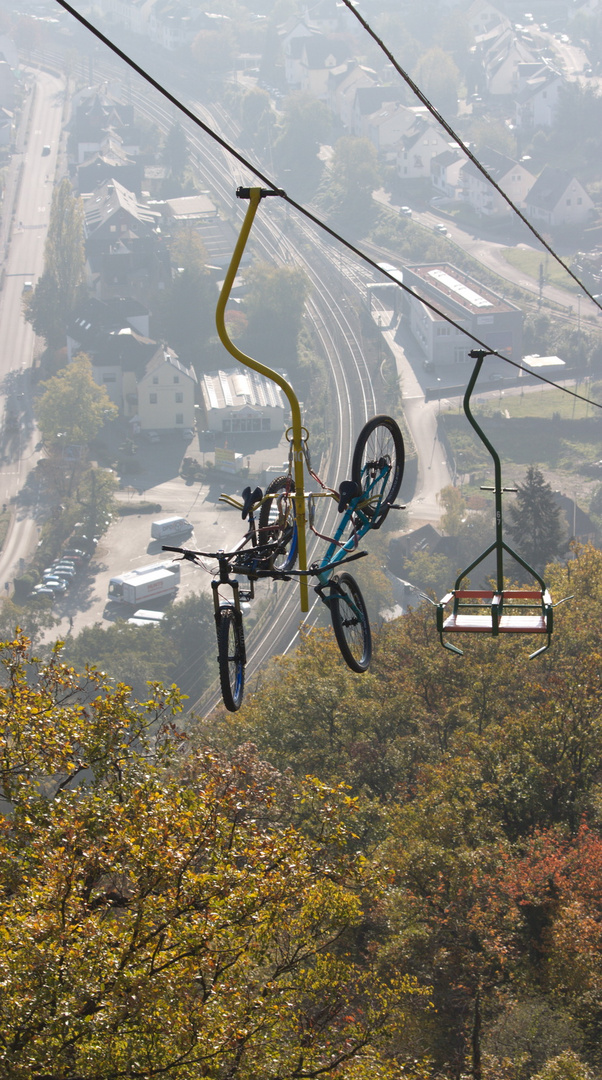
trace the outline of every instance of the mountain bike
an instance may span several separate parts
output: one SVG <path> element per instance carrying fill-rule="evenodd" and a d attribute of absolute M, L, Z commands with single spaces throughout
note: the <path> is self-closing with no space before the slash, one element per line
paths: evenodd
<path fill-rule="evenodd" d="M 405 456 L 402 433 L 394 419 L 377 415 L 364 425 L 354 449 L 350 480 L 342 482 L 338 491 L 326 487 L 312 469 L 305 438 L 304 455 L 309 474 L 320 483 L 321 490 L 307 493 L 309 528 L 318 538 L 328 541 L 322 560 L 314 562 L 305 570 L 295 570 L 298 547 L 295 486 L 291 472 L 276 478 L 266 490 L 245 488 L 240 499 L 222 494 L 222 500 L 240 510 L 244 519 L 248 519 L 247 531 L 235 551 L 202 552 L 184 548 L 165 546 L 163 550 L 179 553 L 182 558 L 202 566 L 204 558 L 216 560 L 219 568 L 212 581 L 221 691 L 226 708 L 235 712 L 243 701 L 246 658 L 242 605 L 254 599 L 254 584 L 258 579 L 287 580 L 302 576 L 318 579 L 314 591 L 329 609 L 332 625 L 341 654 L 352 671 L 362 673 L 369 667 L 372 650 L 371 631 L 365 603 L 359 586 L 351 574 L 337 572 L 343 565 L 365 556 L 367 552 L 357 550 L 360 541 L 369 530 L 380 528 L 394 504 L 402 482 Z M 319 498 L 335 499 L 341 519 L 332 537 L 324 536 L 315 528 L 315 504 Z M 249 587 L 241 590 L 239 575 L 248 579 Z"/>

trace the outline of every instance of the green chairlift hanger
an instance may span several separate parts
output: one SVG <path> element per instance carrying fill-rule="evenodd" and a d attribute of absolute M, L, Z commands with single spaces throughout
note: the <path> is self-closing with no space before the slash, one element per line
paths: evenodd
<path fill-rule="evenodd" d="M 298 535 L 298 548 L 299 568 L 303 573 L 299 580 L 300 586 L 300 605 L 303 613 L 309 610 L 307 567 L 306 520 L 303 465 L 304 457 L 304 429 L 301 423 L 300 404 L 292 388 L 282 375 L 243 353 L 230 339 L 225 324 L 226 307 L 260 201 L 267 196 L 283 196 L 283 191 L 275 189 L 241 188 L 236 191 L 237 198 L 249 199 L 249 204 L 218 300 L 216 312 L 216 323 L 219 337 L 223 345 L 236 360 L 276 383 L 283 391 L 289 402 L 292 420 L 292 450 L 294 466 L 295 500 L 295 512 Z"/>
<path fill-rule="evenodd" d="M 442 646 L 458 655 L 462 655 L 462 650 L 444 639 L 444 634 L 469 633 L 486 633 L 495 637 L 501 634 L 534 634 L 545 635 L 545 643 L 530 655 L 530 659 L 549 649 L 553 627 L 553 606 L 550 594 L 541 576 L 504 541 L 502 527 L 502 493 L 517 490 L 502 487 L 500 457 L 471 413 L 470 400 L 485 357 L 493 354 L 475 349 L 469 353 L 476 363 L 465 393 L 463 405 L 468 421 L 493 458 L 494 466 L 494 486 L 481 488 L 495 493 L 495 538 L 492 544 L 457 576 L 453 590 L 447 593 L 437 605 L 437 628 Z M 462 581 L 493 552 L 496 556 L 496 588 L 489 590 L 462 589 Z M 503 568 L 504 552 L 523 568 L 534 580 L 539 588 L 525 589 L 505 589 Z"/>

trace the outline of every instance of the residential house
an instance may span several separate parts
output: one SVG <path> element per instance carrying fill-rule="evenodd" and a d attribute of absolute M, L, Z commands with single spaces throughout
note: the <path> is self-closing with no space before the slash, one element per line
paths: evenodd
<path fill-rule="evenodd" d="M 503 95 L 507 96 L 516 95 L 520 88 L 519 68 L 521 64 L 537 62 L 537 57 L 532 49 L 510 29 L 506 29 L 492 41 L 487 44 L 482 53 L 482 63 L 486 89 L 492 95 Z"/>
<path fill-rule="evenodd" d="M 410 127 L 403 133 L 397 146 L 396 161 L 396 169 L 400 178 L 405 179 L 428 178 L 431 174 L 431 162 L 439 155 L 449 149 L 448 138 L 439 126 L 423 117 L 417 118 L 414 114 Z"/>
<path fill-rule="evenodd" d="M 252 370 L 239 368 L 232 370 L 219 370 L 200 376 L 200 388 L 204 414 L 203 422 L 208 430 L 234 435 L 245 432 L 282 431 L 289 411 L 280 387 L 271 380 Z"/>
<path fill-rule="evenodd" d="M 403 108 L 400 103 L 403 96 L 403 91 L 401 87 L 373 85 L 359 86 L 355 89 L 352 101 L 351 122 L 351 132 L 358 137 L 370 137 L 369 132 L 371 119 L 385 109 L 396 111 L 396 107 Z M 390 126 L 395 129 L 395 121 Z M 409 115 L 407 124 L 411 122 Z M 410 114 L 412 110 L 405 110 Z"/>
<path fill-rule="evenodd" d="M 149 13 L 156 0 L 101 0 L 101 8 L 105 21 L 110 24 L 117 24 L 124 27 L 131 33 L 141 35 L 146 35 L 148 31 L 148 21 Z"/>
<path fill-rule="evenodd" d="M 105 182 L 116 179 L 125 187 L 139 195 L 141 194 L 143 171 L 140 160 L 127 154 L 123 148 L 123 140 L 110 128 L 97 152 L 89 155 L 75 170 L 75 188 L 79 194 L 92 192 Z"/>
<path fill-rule="evenodd" d="M 564 77 L 546 65 L 538 65 L 537 70 L 524 81 L 516 99 L 516 107 L 515 120 L 517 128 L 530 129 L 542 127 L 551 128 L 554 122 L 562 88 L 565 84 Z"/>
<path fill-rule="evenodd" d="M 535 182 L 535 177 L 520 163 L 490 148 L 484 148 L 478 157 L 481 163 L 493 179 L 515 204 L 522 209 L 525 205 L 526 196 Z M 463 198 L 477 214 L 489 217 L 510 216 L 513 212 L 500 194 L 474 164 L 470 160 L 465 162 L 460 174 Z"/>
<path fill-rule="evenodd" d="M 315 98 L 326 101 L 328 97 L 328 79 L 330 71 L 335 68 L 350 56 L 350 48 L 346 41 L 318 35 L 302 39 L 299 61 L 300 79 L 299 89 Z"/>
<path fill-rule="evenodd" d="M 379 154 L 389 153 L 394 159 L 397 153 L 397 148 L 404 134 L 413 123 L 414 118 L 407 108 L 394 102 L 386 102 L 377 111 L 366 118 L 366 136 L 373 144 Z"/>
<path fill-rule="evenodd" d="M 278 29 L 282 53 L 284 60 L 284 73 L 287 86 L 292 89 L 300 89 L 302 75 L 301 62 L 302 43 L 304 39 L 319 35 L 320 31 L 306 20 L 294 17 Z"/>
<path fill-rule="evenodd" d="M 461 172 L 466 162 L 466 155 L 460 151 L 449 148 L 431 160 L 431 183 L 436 192 L 445 198 L 453 200 L 462 198 Z"/>
<path fill-rule="evenodd" d="M 464 331 L 468 331 L 487 343 L 492 349 L 519 360 L 522 356 L 522 331 L 523 315 L 520 309 L 450 263 L 416 264 L 404 267 L 404 281 L 414 295 L 406 294 L 405 300 L 410 330 L 424 352 L 426 363 L 436 365 L 455 365 L 469 363 L 468 353 L 475 345 Z M 460 330 L 423 303 L 424 298 L 458 324 Z M 462 371 L 459 382 L 465 377 Z"/>
<path fill-rule="evenodd" d="M 116 180 L 105 182 L 96 192 L 84 197 L 85 241 L 89 283 L 99 298 L 104 299 L 117 295 L 133 295 L 143 301 L 152 289 L 164 287 L 171 277 L 169 256 L 163 239 L 157 228 L 160 217 L 159 212 L 152 210 Z"/>
<path fill-rule="evenodd" d="M 511 24 L 509 19 L 487 0 L 473 0 L 465 14 L 466 20 L 472 34 L 475 39 L 488 36 L 494 31 L 501 32 L 510 28 Z"/>
<path fill-rule="evenodd" d="M 148 362 L 157 351 L 157 343 L 149 338 L 149 312 L 145 306 L 131 298 L 118 298 L 105 302 L 90 297 L 79 307 L 67 330 L 67 351 L 69 363 L 78 353 L 85 353 L 92 362 L 94 380 L 103 386 L 122 414 L 128 415 L 128 404 L 123 382 L 128 382 L 128 373 L 132 373 L 134 381 L 142 375 Z"/>
<path fill-rule="evenodd" d="M 195 427 L 195 407 L 198 381 L 194 369 L 186 367 L 179 359 L 176 353 L 166 345 L 160 345 L 147 364 L 143 373 L 136 381 L 130 373 L 126 391 L 131 419 L 136 421 L 142 430 L 181 430 Z M 124 390 L 127 381 L 124 377 Z"/>
<path fill-rule="evenodd" d="M 76 97 L 72 109 L 73 118 L 70 125 L 71 138 L 75 145 L 74 156 L 77 165 L 81 164 L 89 157 L 102 151 L 104 143 L 109 132 L 121 140 L 120 151 L 131 158 L 137 157 L 140 150 L 137 131 L 134 126 L 134 115 L 133 106 L 121 104 L 103 85 L 102 89 L 88 88 Z"/>
<path fill-rule="evenodd" d="M 357 134 L 354 122 L 354 109 L 357 91 L 362 88 L 376 88 L 376 73 L 371 69 L 363 66 L 352 60 L 337 66 L 329 71 L 328 82 L 327 104 L 331 112 L 339 119 L 346 130 Z"/>
<path fill-rule="evenodd" d="M 194 5 L 178 0 L 156 0 L 148 10 L 147 24 L 149 37 L 152 42 L 169 51 L 190 47 L 200 30 L 207 26 L 209 19 L 209 13 L 200 10 Z M 226 15 L 217 15 L 216 19 L 231 21 L 230 16 Z"/>
<path fill-rule="evenodd" d="M 595 213 L 594 203 L 581 183 L 567 171 L 550 166 L 546 166 L 529 192 L 526 201 L 526 212 L 535 225 L 542 224 L 553 228 L 572 225 L 585 226 Z"/>

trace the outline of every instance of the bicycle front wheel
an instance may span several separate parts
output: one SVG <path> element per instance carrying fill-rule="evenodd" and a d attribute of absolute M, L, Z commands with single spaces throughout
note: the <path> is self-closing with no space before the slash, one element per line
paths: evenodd
<path fill-rule="evenodd" d="M 368 667 L 371 659 L 372 645 L 370 626 L 365 603 L 358 584 L 350 574 L 343 573 L 332 578 L 332 587 L 329 600 L 332 624 L 339 648 L 346 663 L 354 672 L 363 673 Z"/>
<path fill-rule="evenodd" d="M 367 422 L 360 433 L 353 454 L 351 475 L 365 498 L 372 500 L 370 504 L 362 508 L 363 513 L 369 519 L 373 528 L 379 528 L 384 521 L 399 491 L 403 476 L 405 460 L 405 451 L 402 433 L 397 423 L 390 417 L 383 415 L 377 415 Z"/>
<path fill-rule="evenodd" d="M 267 487 L 265 495 L 277 496 L 262 503 L 259 512 L 259 544 L 278 542 L 282 550 L 273 560 L 273 568 L 283 571 L 294 568 L 297 557 L 297 529 L 295 515 L 295 502 L 293 496 L 295 488 L 292 478 L 286 474 L 274 479 Z"/>
<path fill-rule="evenodd" d="M 218 660 L 222 698 L 227 709 L 234 712 L 239 709 L 243 702 L 246 660 L 242 616 L 229 606 L 222 606 L 219 610 L 217 626 Z"/>

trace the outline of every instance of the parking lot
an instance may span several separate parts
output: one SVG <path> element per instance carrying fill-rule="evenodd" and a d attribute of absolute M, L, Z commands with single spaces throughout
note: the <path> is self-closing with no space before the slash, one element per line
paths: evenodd
<path fill-rule="evenodd" d="M 221 493 L 239 494 L 248 481 L 244 477 L 219 473 L 211 484 L 186 481 L 177 474 L 182 455 L 182 443 L 173 441 L 140 447 L 138 453 L 144 455 L 144 470 L 132 476 L 132 481 L 117 493 L 117 501 L 133 506 L 146 502 L 159 504 L 162 510 L 149 513 L 134 513 L 116 517 L 100 540 L 93 559 L 80 572 L 68 592 L 54 601 L 53 610 L 62 621 L 52 634 L 65 635 L 70 628 L 69 619 L 73 619 L 72 634 L 96 623 L 108 625 L 107 616 L 114 618 L 117 613 L 107 610 L 109 579 L 118 574 L 168 558 L 161 550 L 161 543 L 151 538 L 151 527 L 153 520 L 176 515 L 187 518 L 194 530 L 183 542 L 187 547 L 210 550 L 229 549 L 239 542 L 246 528 L 238 512 L 218 501 Z M 254 476 L 260 475 L 264 468 L 282 466 L 288 446 L 282 441 L 271 447 L 263 447 L 244 456 Z M 185 561 L 181 566 L 181 578 L 178 599 L 183 599 L 192 592 L 210 591 L 211 575 Z M 120 614 L 128 618 L 132 609 L 124 608 Z M 193 456 L 202 463 L 203 453 L 196 451 Z M 151 481 L 151 486 L 144 487 L 145 480 Z M 206 453 L 207 461 L 214 455 Z"/>

